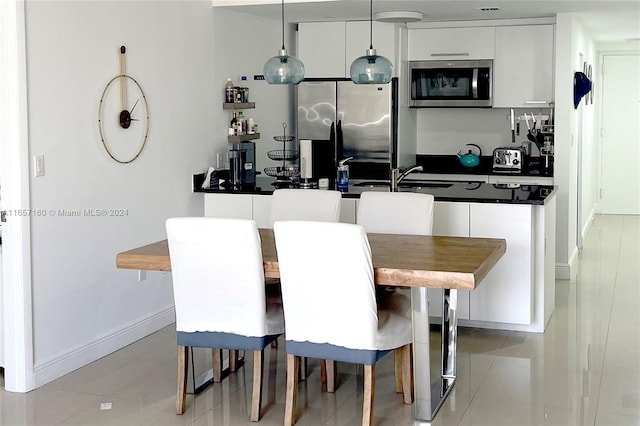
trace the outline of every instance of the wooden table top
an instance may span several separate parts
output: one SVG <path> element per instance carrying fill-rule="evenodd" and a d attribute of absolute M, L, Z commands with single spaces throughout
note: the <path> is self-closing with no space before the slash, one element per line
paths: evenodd
<path fill-rule="evenodd" d="M 505 239 L 381 234 L 367 234 L 372 252 L 376 285 L 390 285 L 474 290 L 506 251 L 506 243 Z M 167 239 L 116 254 L 116 268 L 142 270 L 171 271 Z M 272 229 L 260 229 L 265 270 L 265 277 L 279 278 L 279 272 L 274 237 Z"/>

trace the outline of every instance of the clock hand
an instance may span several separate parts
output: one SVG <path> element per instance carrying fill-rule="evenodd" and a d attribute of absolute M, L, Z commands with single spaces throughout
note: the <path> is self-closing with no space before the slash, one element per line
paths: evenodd
<path fill-rule="evenodd" d="M 136 106 L 139 101 L 139 98 L 138 98 L 131 109 L 129 113 L 132 114 Z"/>

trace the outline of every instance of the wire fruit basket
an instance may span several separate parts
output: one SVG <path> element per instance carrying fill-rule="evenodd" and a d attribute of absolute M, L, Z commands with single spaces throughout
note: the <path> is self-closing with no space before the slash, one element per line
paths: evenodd
<path fill-rule="evenodd" d="M 284 121 L 282 124 L 283 130 L 283 136 L 273 136 L 275 141 L 283 143 L 283 149 L 279 150 L 272 150 L 267 152 L 267 155 L 271 160 L 283 162 L 281 166 L 268 167 L 264 169 L 266 175 L 277 178 L 273 185 L 278 187 L 287 186 L 291 186 L 293 182 L 298 176 L 298 168 L 287 163 L 294 162 L 298 157 L 298 152 L 294 149 L 287 149 L 287 143 L 293 142 L 295 138 L 294 136 L 286 135 L 286 129 L 287 125 Z"/>

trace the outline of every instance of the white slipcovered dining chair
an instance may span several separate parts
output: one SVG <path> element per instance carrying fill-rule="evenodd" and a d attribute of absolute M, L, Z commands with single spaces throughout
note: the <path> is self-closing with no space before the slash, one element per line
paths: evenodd
<path fill-rule="evenodd" d="M 342 195 L 339 191 L 328 190 L 291 189 L 286 188 L 273 191 L 271 203 L 270 222 L 272 227 L 274 222 L 284 220 L 300 220 L 330 222 L 339 222 Z M 270 294 L 279 293 L 279 281 L 275 279 L 267 279 L 267 287 Z M 307 362 L 304 358 L 300 364 L 301 380 L 306 380 L 307 370 Z M 321 361 L 321 375 L 324 383 L 326 380 L 326 362 Z M 334 371 L 334 363 L 329 362 L 329 369 L 330 373 Z M 331 382 L 328 387 L 328 392 L 333 392 L 333 387 Z"/>
<path fill-rule="evenodd" d="M 395 192 L 380 192 L 368 191 L 361 194 L 357 212 L 357 223 L 365 228 L 368 233 L 406 234 L 413 235 L 431 235 L 433 223 L 434 196 L 430 194 Z M 381 309 L 391 309 L 395 311 L 401 311 L 410 318 L 411 301 L 410 303 L 410 290 L 390 286 L 379 288 L 377 292 L 378 303 Z M 397 350 L 395 354 L 396 372 L 396 392 L 407 394 L 407 386 L 413 389 L 413 375 L 403 376 L 400 366 L 412 362 L 412 347 L 408 350 Z"/>
<path fill-rule="evenodd" d="M 324 190 L 294 189 L 278 189 L 273 192 L 271 203 L 271 225 L 276 221 L 285 220 L 301 220 L 331 222 L 339 222 L 341 195 L 340 191 Z"/>
<path fill-rule="evenodd" d="M 364 365 L 364 380 L 363 425 L 371 425 L 375 390 L 375 363 L 386 353 L 400 347 L 406 347 L 412 341 L 411 320 L 400 313 L 378 310 L 376 305 L 374 275 L 370 246 L 363 227 L 351 224 L 301 221 L 279 221 L 273 224 L 280 274 L 285 322 L 285 334 L 287 358 L 287 391 L 285 411 L 285 425 L 292 425 L 296 422 L 297 382 L 299 357 L 309 357 L 354 363 Z"/>
<path fill-rule="evenodd" d="M 202 347 L 214 349 L 214 355 L 220 348 L 253 351 L 253 389 L 251 409 L 251 421 L 258 421 L 260 417 L 264 355 L 263 349 L 285 331 L 281 301 L 267 299 L 265 292 L 264 269 L 260 237 L 256 223 L 252 220 L 185 217 L 167 219 L 166 226 L 173 281 L 178 351 L 178 373 L 176 407 L 177 415 L 185 412 L 188 365 L 187 360 L 189 347 Z"/>

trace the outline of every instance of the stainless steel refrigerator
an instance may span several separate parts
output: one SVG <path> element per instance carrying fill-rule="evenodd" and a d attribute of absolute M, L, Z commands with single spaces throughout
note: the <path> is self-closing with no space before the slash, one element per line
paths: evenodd
<path fill-rule="evenodd" d="M 313 141 L 313 168 L 315 177 L 335 178 L 335 172 L 339 161 L 349 157 L 354 157 L 347 162 L 350 170 L 350 178 L 359 179 L 389 179 L 389 169 L 397 166 L 398 81 L 395 77 L 390 84 L 372 85 L 357 85 L 348 79 L 306 79 L 297 86 L 297 140 L 309 139 Z"/>

